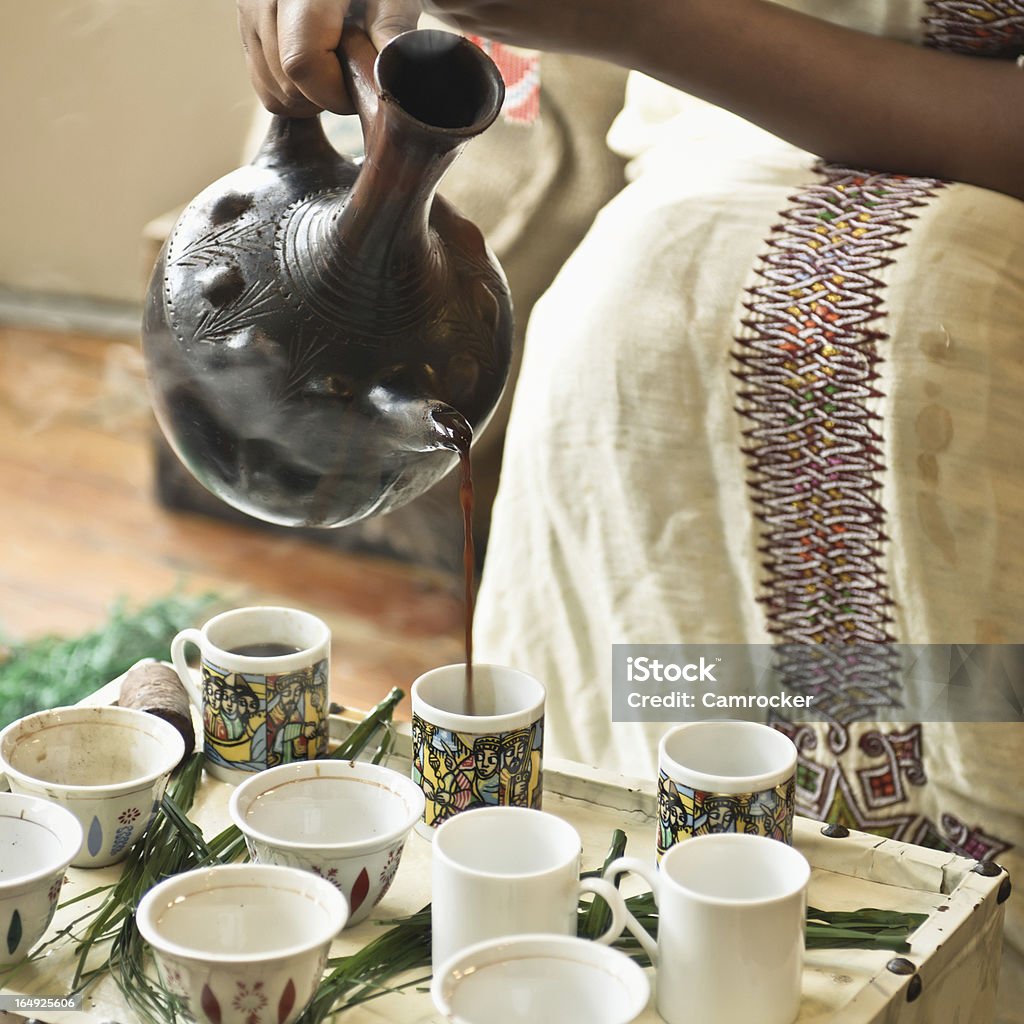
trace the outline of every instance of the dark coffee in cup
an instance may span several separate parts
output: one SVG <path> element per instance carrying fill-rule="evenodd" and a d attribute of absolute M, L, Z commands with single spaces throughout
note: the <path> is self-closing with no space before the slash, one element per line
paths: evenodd
<path fill-rule="evenodd" d="M 298 653 L 303 649 L 292 644 L 276 642 L 261 642 L 259 643 L 246 644 L 230 648 L 229 653 L 245 657 L 268 658 L 279 657 Z"/>

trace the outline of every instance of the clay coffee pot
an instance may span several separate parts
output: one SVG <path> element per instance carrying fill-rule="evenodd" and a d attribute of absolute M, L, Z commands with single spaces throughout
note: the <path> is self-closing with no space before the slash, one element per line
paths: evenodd
<path fill-rule="evenodd" d="M 275 118 L 255 160 L 208 187 L 182 212 L 155 266 L 145 309 L 143 342 L 155 414 L 173 449 L 196 478 L 222 500 L 261 519 L 287 525 L 335 527 L 396 508 L 427 489 L 449 471 L 494 411 L 508 374 L 513 320 L 506 279 L 478 229 L 435 194 L 439 181 L 465 144 L 491 124 L 501 108 L 505 87 L 492 61 L 470 41 L 443 31 L 411 31 L 397 37 L 378 54 L 362 30 L 346 26 L 338 55 L 363 128 L 366 157 L 358 166 L 332 149 L 317 119 Z"/>

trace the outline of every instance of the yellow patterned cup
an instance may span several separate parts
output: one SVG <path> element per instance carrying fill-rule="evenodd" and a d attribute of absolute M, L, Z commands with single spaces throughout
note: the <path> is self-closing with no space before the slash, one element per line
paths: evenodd
<path fill-rule="evenodd" d="M 212 776 L 236 785 L 262 769 L 326 757 L 328 740 L 330 632 L 325 622 L 307 612 L 289 608 L 268 606 L 235 609 L 215 616 L 200 629 L 184 629 L 171 642 L 171 661 L 203 718 L 205 767 Z M 201 694 L 193 681 L 184 653 L 188 644 L 198 646 L 201 657 Z"/>
<path fill-rule="evenodd" d="M 521 671 L 496 665 L 473 665 L 471 696 L 467 695 L 466 666 L 455 664 L 434 669 L 416 679 L 411 690 L 412 708 L 413 780 L 423 789 L 426 811 L 416 831 L 430 839 L 435 828 L 459 812 L 473 808 L 491 806 L 541 807 L 545 687 L 537 680 Z"/>
<path fill-rule="evenodd" d="M 786 735 L 768 726 L 747 721 L 702 721 L 682 724 L 666 732 L 659 745 L 658 820 L 657 850 L 659 858 L 678 842 L 696 836 L 715 833 L 745 833 L 792 842 L 797 748 Z"/>

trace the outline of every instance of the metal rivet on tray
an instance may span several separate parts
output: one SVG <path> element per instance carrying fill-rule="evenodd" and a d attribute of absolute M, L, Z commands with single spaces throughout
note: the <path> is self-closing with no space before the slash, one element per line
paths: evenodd
<path fill-rule="evenodd" d="M 1012 893 L 1012 884 L 1009 876 L 1002 882 L 997 895 L 997 903 L 1000 904 L 1006 901 Z"/>
<path fill-rule="evenodd" d="M 915 973 L 917 969 L 915 964 L 908 959 L 903 957 L 898 957 L 890 960 L 886 965 L 887 970 L 898 975 L 910 975 Z"/>
<path fill-rule="evenodd" d="M 839 824 L 827 824 L 821 830 L 821 834 L 829 838 L 835 838 L 839 839 L 848 837 L 850 833 L 846 826 Z"/>
<path fill-rule="evenodd" d="M 922 992 L 923 986 L 920 975 L 916 974 L 911 979 L 906 992 L 906 998 L 907 1002 L 912 1002 L 918 998 Z"/>
<path fill-rule="evenodd" d="M 970 870 L 986 877 L 994 877 L 1002 872 L 1002 867 L 994 861 L 980 861 Z"/>

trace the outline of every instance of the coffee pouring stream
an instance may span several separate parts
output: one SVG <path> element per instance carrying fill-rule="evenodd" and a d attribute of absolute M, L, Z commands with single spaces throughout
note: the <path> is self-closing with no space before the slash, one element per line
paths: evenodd
<path fill-rule="evenodd" d="M 362 30 L 346 25 L 338 55 L 363 128 L 366 158 L 358 165 L 336 153 L 318 120 L 275 117 L 256 159 L 205 189 L 181 214 L 158 259 L 147 296 L 142 339 L 156 417 L 173 448 L 197 480 L 228 503 L 258 518 L 285 525 L 335 527 L 396 508 L 426 490 L 453 468 L 494 411 L 509 372 L 512 337 L 511 303 L 505 277 L 478 229 L 435 193 L 439 181 L 467 142 L 494 122 L 505 91 L 497 68 L 479 48 L 459 36 L 437 31 L 407 31 L 377 53 Z"/>

